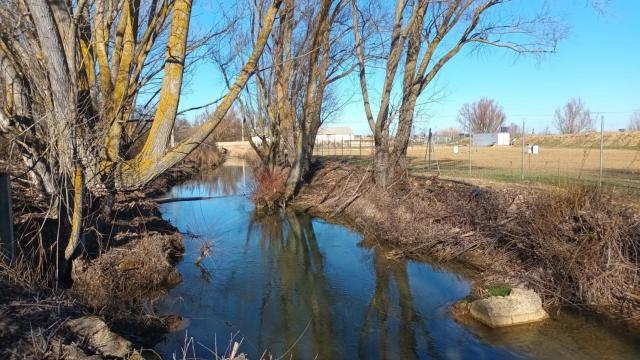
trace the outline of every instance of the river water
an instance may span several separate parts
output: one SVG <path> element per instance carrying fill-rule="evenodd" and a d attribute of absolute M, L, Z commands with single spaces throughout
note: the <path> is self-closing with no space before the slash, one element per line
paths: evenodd
<path fill-rule="evenodd" d="M 214 359 L 212 352 L 224 353 L 231 339 L 242 342 L 240 350 L 254 360 L 265 354 L 288 359 L 498 359 L 525 358 L 558 359 L 640 359 L 640 345 L 628 334 L 619 334 L 584 317 L 567 315 L 538 324 L 499 330 L 488 329 L 481 325 L 466 327 L 454 322 L 448 311 L 450 304 L 468 295 L 469 285 L 463 275 L 421 262 L 387 260 L 383 251 L 361 246 L 362 235 L 347 228 L 302 213 L 258 214 L 246 194 L 251 190 L 249 168 L 241 164 L 226 165 L 199 179 L 174 187 L 168 195 L 173 197 L 226 196 L 206 200 L 166 203 L 161 208 L 163 216 L 185 234 L 186 254 L 178 266 L 183 281 L 155 304 L 160 314 L 179 314 L 186 320 L 183 328 L 168 335 L 157 348 L 165 358 L 181 358 L 186 343 L 189 356 Z M 209 252 L 197 266 L 196 261 L 206 246 Z"/>

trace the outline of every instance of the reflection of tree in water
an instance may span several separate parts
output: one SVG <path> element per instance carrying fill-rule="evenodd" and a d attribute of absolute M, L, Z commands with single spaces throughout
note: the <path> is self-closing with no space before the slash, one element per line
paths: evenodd
<path fill-rule="evenodd" d="M 393 262 L 386 259 L 383 254 L 373 254 L 373 263 L 375 275 L 375 289 L 365 315 L 364 323 L 361 329 L 357 355 L 361 358 L 402 359 L 415 359 L 419 358 L 416 345 L 416 331 L 419 331 L 425 340 L 428 351 L 431 358 L 441 358 L 433 347 L 426 325 L 414 308 L 406 262 Z"/>
<path fill-rule="evenodd" d="M 329 300 L 335 298 L 329 294 L 330 288 L 324 273 L 324 260 L 316 239 L 310 215 L 290 213 L 282 214 L 254 214 L 249 227 L 247 242 L 258 232 L 265 259 L 265 274 L 274 274 L 265 285 L 260 313 L 260 341 L 259 348 L 272 350 L 269 344 L 284 343 L 283 348 L 279 351 L 285 351 L 292 345 L 297 344 L 289 355 L 295 358 L 306 355 L 316 355 L 320 358 L 336 358 L 335 347 L 333 343 L 331 304 Z"/>
<path fill-rule="evenodd" d="M 197 190 L 204 195 L 212 196 L 219 195 L 233 195 L 247 192 L 247 186 L 250 186 L 251 179 L 250 170 L 247 166 L 222 166 L 213 171 L 207 172 L 203 172 L 198 176 L 198 181 L 191 183 L 186 183 L 180 187 L 189 191 Z"/>

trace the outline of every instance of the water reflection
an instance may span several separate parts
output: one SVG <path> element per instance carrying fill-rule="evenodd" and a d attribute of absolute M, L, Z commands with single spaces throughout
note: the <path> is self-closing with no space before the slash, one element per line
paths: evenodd
<path fill-rule="evenodd" d="M 538 332 L 528 338 L 509 336 L 483 328 L 469 330 L 454 322 L 446 312 L 450 304 L 469 292 L 467 281 L 452 273 L 435 269 L 424 263 L 388 260 L 383 252 L 358 246 L 362 236 L 341 226 L 327 223 L 304 214 L 289 212 L 264 214 L 256 211 L 245 195 L 200 201 L 163 204 L 162 214 L 182 231 L 192 234 L 185 241 L 187 252 L 179 267 L 184 279 L 160 305 L 159 312 L 176 313 L 191 320 L 185 332 L 203 346 L 196 352 L 203 357 L 212 357 L 204 347 L 224 349 L 231 336 L 244 339 L 242 351 L 257 359 L 267 350 L 277 357 L 301 359 L 336 359 L 340 358 L 421 359 L 467 358 L 480 359 L 535 357 L 600 358 L 601 351 L 581 351 L 581 336 L 565 335 L 561 342 L 555 341 L 548 331 Z M 172 189 L 173 196 L 212 196 L 242 194 L 252 185 L 245 167 L 225 167 L 207 177 Z M 158 348 L 169 359 L 184 342 L 185 330 L 170 335 Z M 615 353 L 618 358 L 634 358 L 634 350 L 620 340 L 616 345 L 624 349 Z M 195 266 L 202 244 L 211 244 L 210 256 Z M 562 326 L 552 322 L 547 327 L 563 330 Z M 545 344 L 552 352 L 542 351 L 540 344 Z M 560 351 L 567 345 L 573 352 Z"/>
<path fill-rule="evenodd" d="M 253 185 L 253 180 L 250 175 L 250 168 L 243 162 L 241 166 L 225 166 L 224 171 L 206 172 L 198 175 L 197 180 L 193 181 L 189 181 L 172 190 L 171 195 L 180 195 L 186 193 L 193 193 L 202 196 L 223 196 L 247 194 Z"/>
<path fill-rule="evenodd" d="M 392 358 L 415 359 L 419 358 L 417 353 L 415 331 L 420 330 L 427 334 L 423 321 L 418 313 L 414 309 L 406 263 L 390 263 L 384 256 L 375 253 L 373 263 L 375 278 L 375 289 L 366 311 L 365 320 L 361 329 L 358 347 L 358 355 L 362 358 L 372 358 L 377 354 L 379 358 Z M 397 295 L 397 305 L 400 309 L 398 321 L 394 318 L 392 293 Z M 437 358 L 437 353 L 431 353 L 432 357 Z M 403 334 L 396 337 L 395 334 Z"/>
<path fill-rule="evenodd" d="M 267 296 L 262 298 L 259 316 L 261 323 L 260 333 L 270 335 L 260 337 L 259 348 L 269 349 L 269 344 L 279 340 L 274 337 L 281 337 L 286 344 L 296 344 L 294 353 L 298 356 L 305 354 L 316 354 L 321 358 L 336 358 L 333 342 L 332 317 L 332 297 L 328 295 L 332 290 L 325 277 L 324 258 L 317 241 L 311 219 L 308 215 L 287 212 L 283 214 L 252 214 L 246 241 L 258 241 L 266 267 L 262 271 L 273 276 L 265 278 L 263 286 L 267 291 Z M 280 315 L 269 319 L 268 313 Z"/>

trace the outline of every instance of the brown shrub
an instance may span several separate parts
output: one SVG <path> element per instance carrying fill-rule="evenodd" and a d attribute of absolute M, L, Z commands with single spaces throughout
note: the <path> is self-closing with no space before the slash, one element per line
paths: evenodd
<path fill-rule="evenodd" d="M 519 259 L 529 268 L 537 268 L 547 275 L 540 280 L 543 287 L 557 298 L 578 306 L 594 306 L 616 308 L 638 306 L 637 289 L 640 270 L 638 263 L 638 252 L 640 248 L 640 221 L 636 213 L 614 202 L 609 194 L 591 186 L 575 186 L 569 189 L 545 192 L 529 200 L 517 219 L 503 227 L 493 227 L 492 232 L 503 245 L 516 249 Z M 640 310 L 628 308 L 632 312 Z"/>
<path fill-rule="evenodd" d="M 275 208 L 279 206 L 283 203 L 285 195 L 287 176 L 288 178 L 288 169 L 280 166 L 266 167 L 261 165 L 259 166 L 254 166 L 254 184 L 253 193 L 251 198 L 258 208 Z"/>
<path fill-rule="evenodd" d="M 195 164 L 200 171 L 208 169 L 212 170 L 218 167 L 224 162 L 225 158 L 225 153 L 219 149 L 217 145 L 212 141 L 207 140 L 197 148 L 188 156 L 186 160 Z"/>
<path fill-rule="evenodd" d="M 366 241 L 387 248 L 387 257 L 419 257 L 427 255 L 433 260 L 443 262 L 459 259 L 474 265 L 484 271 L 476 277 L 477 284 L 497 282 L 515 285 L 523 284 L 539 292 L 543 297 L 547 306 L 568 305 L 589 309 L 616 319 L 639 320 L 640 308 L 638 252 L 640 248 L 640 220 L 637 213 L 616 203 L 608 194 L 593 187 L 578 187 L 552 190 L 518 186 L 479 187 L 462 181 L 405 176 L 386 189 L 381 189 L 367 179 L 365 169 L 338 163 L 323 163 L 318 166 L 310 182 L 296 199 L 295 205 L 317 215 L 331 217 L 337 209 L 343 209 L 339 220 L 363 232 Z M 344 207 L 346 199 L 355 199 Z"/>

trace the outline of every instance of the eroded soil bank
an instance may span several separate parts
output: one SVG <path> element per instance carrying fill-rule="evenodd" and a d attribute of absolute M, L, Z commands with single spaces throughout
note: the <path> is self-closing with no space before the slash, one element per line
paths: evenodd
<path fill-rule="evenodd" d="M 173 169 L 153 182 L 144 191 L 116 195 L 111 213 L 102 215 L 110 220 L 101 224 L 100 235 L 93 238 L 74 262 L 71 288 L 59 290 L 29 284 L 13 269 L 0 269 L 0 358 L 19 359 L 27 358 L 42 359 L 68 358 L 74 354 L 99 355 L 95 348 L 69 331 L 67 324 L 70 320 L 91 314 L 96 315 L 105 320 L 111 330 L 132 342 L 137 349 L 150 348 L 173 324 L 173 318 L 163 318 L 155 315 L 150 304 L 180 281 L 180 275 L 174 266 L 184 251 L 181 234 L 160 216 L 158 205 L 152 198 L 167 191 L 171 186 L 192 176 L 197 170 L 191 165 L 183 165 Z M 26 211 L 30 209 L 27 196 L 18 189 L 13 189 L 17 222 L 30 216 Z M 18 222 L 17 228 L 27 225 Z"/>
<path fill-rule="evenodd" d="M 492 285 L 524 286 L 533 289 L 543 296 L 545 306 L 553 314 L 567 306 L 601 316 L 605 319 L 637 330 L 640 323 L 640 299 L 638 253 L 640 249 L 640 219 L 637 212 L 614 202 L 611 197 L 592 188 L 540 189 L 515 185 L 488 185 L 480 187 L 466 182 L 435 178 L 404 176 L 386 189 L 381 189 L 374 184 L 367 169 L 336 162 L 319 162 L 293 205 L 312 214 L 345 223 L 365 235 L 368 244 L 392 249 L 389 257 L 427 257 L 436 262 L 461 261 L 476 268 L 473 296 L 480 296 Z"/>

